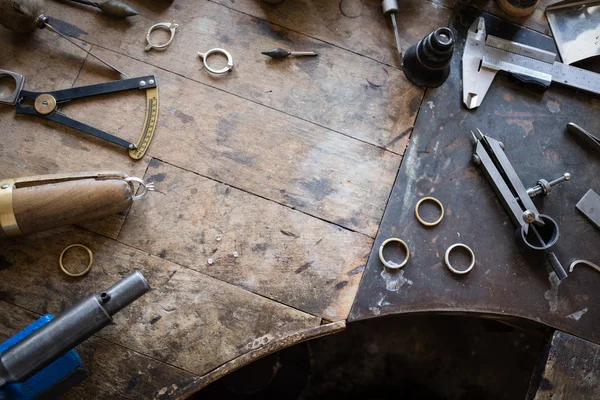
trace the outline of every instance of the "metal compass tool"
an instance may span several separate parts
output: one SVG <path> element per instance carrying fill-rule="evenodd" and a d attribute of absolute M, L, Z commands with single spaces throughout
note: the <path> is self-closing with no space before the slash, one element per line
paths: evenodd
<path fill-rule="evenodd" d="M 549 250 L 557 241 L 559 237 L 559 231 L 558 224 L 550 217 L 539 212 L 531 199 L 539 195 L 546 196 L 552 191 L 552 187 L 561 182 L 570 180 L 571 176 L 568 172 L 561 177 L 549 182 L 543 179 L 538 180 L 535 186 L 526 189 L 504 152 L 504 144 L 484 134 L 478 129 L 479 138 L 471 132 L 475 141 L 475 148 L 472 161 L 482 168 L 488 180 L 517 228 L 516 233 L 517 240 L 527 249 L 536 252 L 544 252 L 547 260 L 560 280 L 566 278 L 567 274 L 555 254 Z"/>
<path fill-rule="evenodd" d="M 16 114 L 28 114 L 44 118 L 99 138 L 128 149 L 130 157 L 134 159 L 141 159 L 145 153 L 153 136 L 156 127 L 158 115 L 158 92 L 156 78 L 152 75 L 78 87 L 68 89 L 44 92 L 35 92 L 24 90 L 25 77 L 15 72 L 0 70 L 0 77 L 12 77 L 15 82 L 15 90 L 7 96 L 0 99 L 0 104 L 12 105 L 16 106 Z M 144 90 L 146 95 L 146 113 L 141 135 L 137 143 L 133 143 L 73 119 L 58 110 L 60 104 L 72 100 L 133 89 Z M 26 105 L 26 101 L 32 101 L 34 106 Z"/>
<path fill-rule="evenodd" d="M 534 83 L 547 89 L 553 81 L 600 95 L 600 74 L 595 73 L 555 61 L 557 55 L 551 52 L 493 36 L 486 33 L 484 18 L 478 17 L 469 29 L 462 60 L 463 76 L 463 103 L 470 109 L 480 106 L 495 76 L 498 71 L 506 71 L 526 83 Z"/>

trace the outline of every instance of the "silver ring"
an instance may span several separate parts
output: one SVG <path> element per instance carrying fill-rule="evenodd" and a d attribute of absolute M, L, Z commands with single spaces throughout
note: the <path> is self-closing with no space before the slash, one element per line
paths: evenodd
<path fill-rule="evenodd" d="M 379 256 L 380 260 L 387 268 L 394 269 L 399 269 L 403 267 L 409 261 L 410 252 L 406 243 L 398 238 L 389 238 L 382 243 L 379 249 Z M 397 242 L 401 244 L 404 248 L 406 252 L 406 256 L 404 260 L 399 264 L 386 260 L 383 255 L 383 250 L 389 242 Z"/>
<path fill-rule="evenodd" d="M 471 248 L 466 245 L 461 243 L 457 243 L 450 246 L 446 251 L 444 260 L 446 265 L 450 271 L 456 274 L 465 274 L 471 271 L 475 264 L 475 257 L 474 253 Z M 461 247 L 466 249 L 470 254 L 471 258 L 471 262 L 469 266 L 466 270 L 458 270 L 453 267 L 450 262 L 449 259 L 450 252 L 457 247 Z"/>
<path fill-rule="evenodd" d="M 135 177 L 129 177 L 124 179 L 127 182 L 136 182 L 140 184 L 140 187 L 143 187 L 143 191 L 139 194 L 135 196 L 132 197 L 133 201 L 136 201 L 141 199 L 145 197 L 149 191 L 154 191 L 155 189 L 154 184 L 150 183 L 147 183 L 143 180 L 139 178 Z"/>
<path fill-rule="evenodd" d="M 158 23 L 152 26 L 148 31 L 146 38 L 148 44 L 145 49 L 145 51 L 149 51 L 153 48 L 160 50 L 163 50 L 170 45 L 175 35 L 176 30 L 179 25 L 174 21 L 170 23 L 168 22 L 164 22 Z M 170 31 L 170 37 L 168 41 L 164 43 L 158 45 L 151 42 L 150 36 L 153 30 L 158 29 L 158 28 L 163 29 Z"/>
<path fill-rule="evenodd" d="M 214 48 L 209 50 L 205 53 L 198 52 L 198 56 L 203 60 L 203 63 L 206 69 L 212 73 L 217 74 L 221 74 L 225 73 L 229 71 L 233 68 L 233 59 L 230 53 L 223 49 L 218 48 Z M 216 69 L 212 68 L 208 65 L 207 60 L 209 56 L 218 53 L 225 55 L 227 58 L 227 65 L 220 69 Z"/>

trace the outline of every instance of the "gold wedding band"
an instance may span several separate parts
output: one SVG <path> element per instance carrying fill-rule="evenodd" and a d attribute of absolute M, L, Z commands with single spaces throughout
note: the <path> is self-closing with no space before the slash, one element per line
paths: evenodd
<path fill-rule="evenodd" d="M 415 210 L 415 215 L 417 219 L 422 225 L 427 226 L 434 226 L 440 223 L 444 216 L 444 208 L 441 202 L 437 199 L 433 197 L 425 197 L 420 199 L 416 205 Z M 419 213 L 419 209 L 421 204 L 426 201 L 431 201 L 435 203 L 440 207 L 441 213 L 438 219 L 432 222 L 428 222 L 422 219 Z"/>
<path fill-rule="evenodd" d="M 87 274 L 90 270 L 93 263 L 93 254 L 91 250 L 87 247 L 81 244 L 72 244 L 64 249 L 61 254 L 59 258 L 59 264 L 62 271 L 67 275 L 73 277 L 79 277 Z M 81 272 L 77 273 L 73 273 L 66 270 L 63 264 L 63 257 L 66 252 L 73 247 L 80 247 L 84 249 L 88 252 L 89 258 L 89 263 L 85 270 Z"/>

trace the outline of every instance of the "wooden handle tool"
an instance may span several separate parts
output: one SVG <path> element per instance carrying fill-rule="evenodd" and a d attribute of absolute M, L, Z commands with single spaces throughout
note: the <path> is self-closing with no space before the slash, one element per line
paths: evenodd
<path fill-rule="evenodd" d="M 143 197 L 150 190 L 154 190 L 153 184 L 146 184 L 141 179 L 131 177 L 121 172 L 92 172 L 70 174 L 48 175 L 0 180 L 0 238 L 22 235 L 85 221 L 121 212 L 129 207 L 133 201 Z M 133 182 L 141 183 L 140 194 L 135 195 Z"/>

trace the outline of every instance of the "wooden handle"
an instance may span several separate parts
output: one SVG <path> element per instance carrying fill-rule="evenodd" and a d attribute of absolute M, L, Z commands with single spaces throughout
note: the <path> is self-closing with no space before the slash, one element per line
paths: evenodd
<path fill-rule="evenodd" d="M 79 180 L 17 188 L 13 189 L 13 210 L 20 229 L 23 233 L 27 234 L 66 225 L 79 223 L 84 221 L 118 213 L 129 207 L 132 203 L 133 192 L 131 187 L 127 182 L 117 179 L 103 180 L 84 179 Z M 0 238 L 5 236 L 0 229 Z"/>

